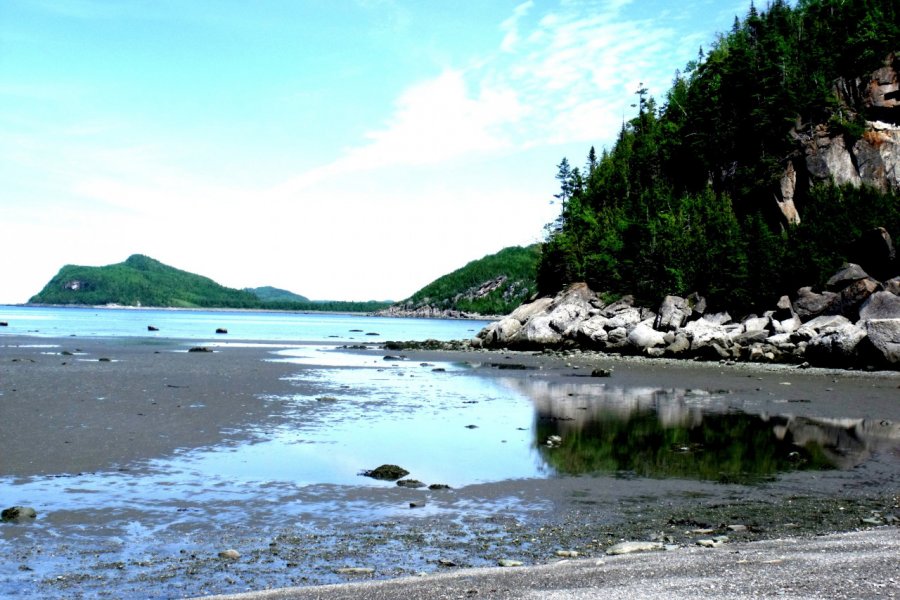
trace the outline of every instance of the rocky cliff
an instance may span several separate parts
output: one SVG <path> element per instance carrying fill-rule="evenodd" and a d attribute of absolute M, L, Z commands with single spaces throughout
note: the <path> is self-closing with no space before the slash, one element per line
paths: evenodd
<path fill-rule="evenodd" d="M 796 151 L 787 161 L 776 200 L 786 222 L 795 224 L 801 221 L 803 192 L 815 183 L 832 182 L 838 185 L 870 186 L 882 191 L 900 192 L 900 70 L 900 61 L 896 53 L 892 53 L 884 60 L 884 65 L 868 76 L 850 80 L 841 78 L 834 83 L 833 92 L 837 108 L 828 123 L 797 123 L 790 133 L 796 144 Z M 857 133 L 850 133 L 855 128 L 841 124 L 855 124 Z"/>

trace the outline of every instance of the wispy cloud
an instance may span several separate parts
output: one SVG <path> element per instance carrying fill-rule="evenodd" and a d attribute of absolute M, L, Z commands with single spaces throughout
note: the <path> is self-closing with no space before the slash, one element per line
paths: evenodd
<path fill-rule="evenodd" d="M 396 100 L 393 115 L 380 126 L 366 133 L 362 144 L 348 149 L 337 160 L 297 177 L 284 188 L 302 189 L 333 176 L 403 164 L 414 166 L 476 157 L 517 148 L 588 141 L 601 144 L 613 138 L 641 82 L 658 94 L 669 85 L 673 72 L 670 61 L 659 60 L 670 53 L 677 32 L 655 20 L 627 18 L 622 12 L 630 0 L 610 0 L 603 2 L 564 1 L 553 11 L 536 14 L 536 4 L 530 0 L 517 5 L 510 16 L 497 25 L 502 36 L 495 53 L 413 85 Z"/>

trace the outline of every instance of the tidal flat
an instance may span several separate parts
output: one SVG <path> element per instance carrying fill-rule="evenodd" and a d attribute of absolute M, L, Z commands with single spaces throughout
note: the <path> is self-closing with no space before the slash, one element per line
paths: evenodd
<path fill-rule="evenodd" d="M 601 556 L 615 543 L 630 540 L 694 547 L 698 540 L 725 535 L 726 543 L 896 526 L 900 511 L 900 375 L 631 359 L 585 353 L 557 357 L 527 353 L 386 351 L 374 343 L 353 349 L 324 344 L 221 342 L 200 345 L 192 340 L 4 337 L 0 338 L 0 507 L 29 506 L 38 512 L 33 522 L 0 522 L 0 594 L 12 597 L 87 598 L 174 598 L 397 577 L 497 565 L 502 559 L 532 565 L 552 562 L 562 555 Z M 399 464 L 410 478 L 441 489 L 409 488 L 359 475 L 382 464 Z M 609 371 L 610 377 L 590 377 L 597 368 Z"/>

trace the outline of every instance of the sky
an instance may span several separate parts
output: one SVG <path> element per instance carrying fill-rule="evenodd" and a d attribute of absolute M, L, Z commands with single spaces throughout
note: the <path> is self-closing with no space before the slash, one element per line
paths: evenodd
<path fill-rule="evenodd" d="M 556 169 L 562 157 L 583 166 L 590 148 L 610 148 L 624 120 L 634 117 L 635 92 L 642 85 L 661 101 L 676 73 L 748 11 L 750 0 L 639 0 L 1 0 L 0 5 L 0 303 L 26 303 L 66 264 L 107 266 L 138 252 L 234 288 L 271 285 L 320 300 L 399 300 L 470 261 L 512 246 L 543 241 L 544 227 L 558 215 Z"/>

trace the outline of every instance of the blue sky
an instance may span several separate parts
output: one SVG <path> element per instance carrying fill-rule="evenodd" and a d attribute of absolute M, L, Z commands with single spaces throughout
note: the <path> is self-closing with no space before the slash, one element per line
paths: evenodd
<path fill-rule="evenodd" d="M 623 120 L 634 115 L 634 92 L 641 82 L 660 99 L 678 70 L 748 10 L 749 1 L 505 0 L 448 2 L 433 0 L 4 0 L 0 5 L 0 252 L 4 258 L 0 303 L 24 303 L 65 264 L 105 265 L 138 252 L 233 287 L 274 285 L 317 299 L 401 299 L 469 261 L 511 246 L 541 241 L 545 224 L 554 218 L 555 168 L 563 156 L 580 166 L 590 147 L 609 147 Z"/>

